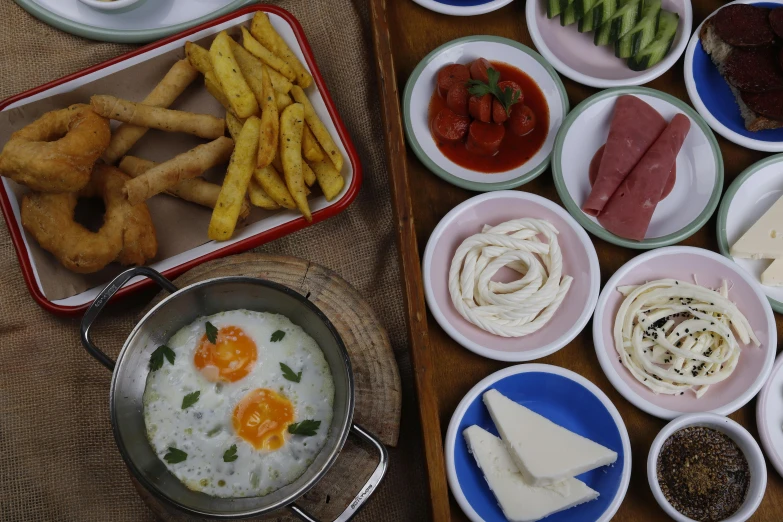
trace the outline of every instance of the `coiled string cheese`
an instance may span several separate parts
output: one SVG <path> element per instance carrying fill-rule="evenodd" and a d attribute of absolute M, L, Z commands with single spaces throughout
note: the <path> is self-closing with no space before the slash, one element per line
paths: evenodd
<path fill-rule="evenodd" d="M 482 232 L 465 239 L 454 254 L 449 273 L 449 290 L 454 306 L 465 319 L 488 332 L 505 337 L 521 337 L 533 333 L 546 324 L 561 304 L 573 280 L 571 276 L 562 276 L 562 257 L 557 238 L 558 230 L 546 220 L 526 218 L 509 221 L 496 226 L 484 225 Z M 521 274 L 522 278 L 507 283 L 497 282 L 490 279 L 503 267 L 507 267 Z M 539 234 L 545 238 L 546 242 L 540 241 Z"/>
<path fill-rule="evenodd" d="M 615 346 L 622 363 L 637 380 L 657 394 L 681 395 L 687 390 L 694 390 L 696 397 L 701 397 L 710 386 L 728 378 L 736 367 L 740 354 L 740 348 L 737 338 L 744 344 L 761 345 L 747 319 L 732 301 L 728 300 L 728 286 L 724 280 L 719 292 L 698 285 L 672 279 L 663 279 L 636 286 L 624 286 L 617 289 L 626 297 L 617 313 L 613 331 Z"/>

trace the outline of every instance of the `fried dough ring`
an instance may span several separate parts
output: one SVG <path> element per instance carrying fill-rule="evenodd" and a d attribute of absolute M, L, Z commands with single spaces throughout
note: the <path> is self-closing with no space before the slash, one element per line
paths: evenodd
<path fill-rule="evenodd" d="M 89 105 L 77 104 L 64 109 L 48 112 L 37 120 L 13 134 L 0 155 L 0 173 L 39 192 L 56 193 L 79 191 L 88 184 L 94 164 L 108 146 L 111 138 L 109 122 L 92 111 Z"/>
<path fill-rule="evenodd" d="M 77 273 L 92 273 L 100 270 L 115 260 L 123 264 L 141 264 L 154 257 L 157 251 L 157 241 L 153 225 L 146 204 L 130 205 L 122 192 L 122 188 L 128 177 L 117 169 L 102 164 L 96 166 L 87 186 L 79 193 L 50 194 L 34 192 L 23 196 L 21 212 L 23 226 L 38 242 L 44 249 L 50 252 L 68 269 Z M 96 197 L 102 197 L 105 205 L 104 223 L 98 232 L 92 232 L 74 221 L 74 211 L 79 197 Z"/>

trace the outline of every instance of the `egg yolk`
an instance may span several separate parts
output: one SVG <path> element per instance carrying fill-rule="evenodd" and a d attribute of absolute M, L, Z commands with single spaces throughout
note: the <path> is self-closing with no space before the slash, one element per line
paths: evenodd
<path fill-rule="evenodd" d="M 206 334 L 201 338 L 200 343 L 194 357 L 194 364 L 209 381 L 216 382 L 235 382 L 246 376 L 252 369 L 257 357 L 257 348 L 252 339 L 244 333 L 242 329 L 235 326 L 227 326 L 219 329 L 215 344 L 210 342 Z"/>
<path fill-rule="evenodd" d="M 294 422 L 294 408 L 291 402 L 284 396 L 269 389 L 259 388 L 248 393 L 234 409 L 232 421 L 235 432 L 244 440 L 258 450 L 277 450 L 285 444 L 285 432 L 290 424 Z"/>

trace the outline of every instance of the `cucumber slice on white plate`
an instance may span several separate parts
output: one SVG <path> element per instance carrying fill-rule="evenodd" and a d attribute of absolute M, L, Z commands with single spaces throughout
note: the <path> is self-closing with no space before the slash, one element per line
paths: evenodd
<path fill-rule="evenodd" d="M 662 10 L 660 16 L 658 27 L 654 40 L 631 57 L 628 61 L 628 67 L 635 71 L 639 71 L 647 69 L 657 64 L 665 57 L 672 45 L 676 34 L 679 22 L 679 16 L 678 14 Z"/>

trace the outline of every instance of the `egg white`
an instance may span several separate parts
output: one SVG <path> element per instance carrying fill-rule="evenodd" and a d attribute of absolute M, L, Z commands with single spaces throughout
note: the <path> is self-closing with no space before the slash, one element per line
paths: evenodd
<path fill-rule="evenodd" d="M 292 482 L 302 475 L 325 444 L 333 414 L 334 386 L 328 363 L 315 340 L 283 315 L 245 310 L 234 310 L 199 319 L 178 331 L 166 345 L 177 354 L 173 366 L 166 359 L 160 369 L 148 375 L 143 400 L 147 436 L 155 452 L 173 474 L 189 488 L 217 497 L 243 497 L 267 495 Z M 232 424 L 233 409 L 249 391 L 265 387 L 283 395 L 294 405 L 295 422 L 310 419 L 322 421 L 315 436 L 285 435 L 285 444 L 276 451 L 258 450 L 235 434 Z M 216 327 L 233 326 L 241 328 L 257 345 L 257 358 L 254 366 L 248 375 L 234 383 L 214 383 L 207 380 L 195 366 L 193 359 L 208 320 Z M 187 453 L 187 459 L 180 463 L 170 464 L 163 460 L 170 446 Z M 302 371 L 301 381 L 297 383 L 284 379 L 280 363 L 286 364 L 296 372 Z M 199 400 L 192 406 L 183 411 L 182 402 L 184 395 L 200 390 Z M 235 443 L 238 459 L 229 463 L 224 462 L 223 455 Z M 279 342 L 271 342 L 271 335 L 278 330 L 286 333 Z"/>

